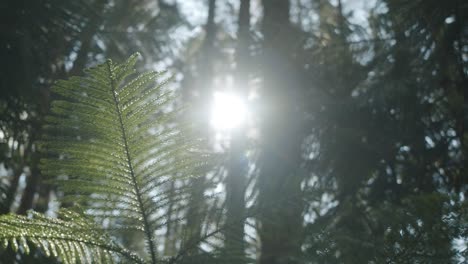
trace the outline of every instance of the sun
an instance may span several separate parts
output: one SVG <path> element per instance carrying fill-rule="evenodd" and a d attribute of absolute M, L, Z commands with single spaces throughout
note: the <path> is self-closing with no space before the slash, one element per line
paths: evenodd
<path fill-rule="evenodd" d="M 229 131 L 236 128 L 240 127 L 246 120 L 247 116 L 247 109 L 246 105 L 242 99 L 237 95 L 233 93 L 227 92 L 214 92 L 214 98 L 213 103 L 211 111 L 211 124 L 213 128 L 219 131 Z"/>

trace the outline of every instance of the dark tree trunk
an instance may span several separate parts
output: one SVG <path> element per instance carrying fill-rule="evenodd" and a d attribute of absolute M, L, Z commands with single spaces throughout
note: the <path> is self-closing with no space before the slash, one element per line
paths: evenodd
<path fill-rule="evenodd" d="M 36 193 L 37 192 L 39 183 L 40 183 L 41 175 L 38 167 L 39 163 L 39 154 L 33 152 L 30 167 L 31 173 L 27 179 L 26 184 L 17 212 L 19 214 L 26 214 L 27 210 L 33 209 L 33 204 Z"/>
<path fill-rule="evenodd" d="M 81 45 L 77 55 L 77 59 L 73 62 L 73 66 L 69 73 L 71 76 L 76 75 L 81 75 L 82 71 L 85 67 L 88 60 L 88 54 L 91 50 L 93 37 L 95 36 L 98 29 L 99 29 L 99 25 L 102 19 L 102 15 L 104 11 L 105 5 L 107 4 L 107 0 L 98 0 L 93 7 L 95 11 L 96 9 L 96 14 L 92 14 L 92 15 L 87 24 L 81 33 L 80 39 Z"/>
<path fill-rule="evenodd" d="M 173 222 L 174 214 L 176 218 L 177 216 L 174 211 L 176 205 L 175 202 L 175 184 L 176 183 L 172 182 L 169 188 L 170 188 L 168 196 L 169 196 L 169 204 L 167 214 L 166 232 L 164 242 L 164 255 L 166 256 L 170 256 L 174 254 L 176 250 L 175 241 L 175 230 L 174 226 L 176 223 L 174 220 Z"/>
<path fill-rule="evenodd" d="M 263 25 L 264 41 L 264 57 L 263 61 L 264 75 L 263 90 L 261 96 L 263 103 L 261 127 L 262 131 L 262 148 L 259 161 L 259 167 L 260 171 L 257 182 L 258 186 L 258 229 L 261 245 L 261 251 L 260 264 L 286 264 L 297 263 L 300 255 L 302 241 L 301 237 L 303 220 L 302 215 L 303 205 L 301 191 L 301 184 L 303 176 L 299 171 L 301 163 L 300 147 L 302 139 L 301 130 L 301 116 L 300 89 L 293 62 L 291 48 L 297 45 L 298 38 L 294 34 L 294 30 L 289 20 L 290 1 L 276 0 L 263 0 L 264 12 Z"/>
<path fill-rule="evenodd" d="M 246 145 L 245 131 L 243 129 L 233 130 L 231 139 L 228 168 L 226 179 L 226 211 L 225 234 L 225 258 L 224 263 L 240 264 L 245 263 L 245 243 L 244 239 L 245 209 L 245 195 L 247 170 Z M 236 54 L 235 86 L 237 94 L 243 98 L 247 98 L 248 90 L 249 38 L 250 16 L 250 0 L 241 0 L 241 2 L 238 19 L 238 28 Z"/>
<path fill-rule="evenodd" d="M 207 21 L 205 25 L 205 29 L 206 35 L 198 57 L 195 63 L 195 73 L 188 70 L 186 74 L 184 86 L 185 91 L 184 100 L 190 102 L 194 105 L 195 113 L 190 118 L 197 121 L 201 126 L 200 132 L 201 137 L 206 137 L 208 134 L 207 128 L 208 124 L 208 111 L 206 101 L 208 101 L 211 95 L 211 88 L 213 69 L 213 61 L 216 29 L 214 20 L 216 0 L 208 0 L 208 12 Z M 190 180 L 191 190 L 191 196 L 187 214 L 188 219 L 186 229 L 184 236 L 183 251 L 187 251 L 187 255 L 195 255 L 199 253 L 198 245 L 201 241 L 202 233 L 201 235 L 204 213 L 206 208 L 206 204 L 204 200 L 204 193 L 206 186 L 206 179 L 205 174 Z"/>

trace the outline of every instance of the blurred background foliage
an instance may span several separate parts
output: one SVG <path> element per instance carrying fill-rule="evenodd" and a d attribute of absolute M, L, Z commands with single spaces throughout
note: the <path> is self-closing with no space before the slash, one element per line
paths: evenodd
<path fill-rule="evenodd" d="M 179 263 L 249 263 L 272 264 L 295 263 L 461 263 L 467 261 L 468 225 L 466 197 L 468 193 L 467 150 L 468 30 L 468 2 L 461 0 L 372 0 L 76 0 L 4 0 L 0 5 L 0 213 L 25 214 L 29 208 L 52 215 L 60 205 L 55 200 L 62 195 L 39 169 L 41 128 L 51 100 L 49 90 L 55 80 L 83 73 L 83 69 L 109 58 L 120 60 L 137 51 L 143 54 L 143 69 L 169 70 L 174 77 L 173 88 L 181 91 L 180 104 L 191 105 L 189 119 L 200 125 L 200 135 L 210 140 L 214 151 L 224 155 L 224 161 L 203 177 L 173 184 L 168 193 L 185 186 L 191 190 L 188 199 L 170 199 L 161 209 L 167 221 L 157 241 L 159 254 Z M 247 100 L 251 117 L 248 124 L 227 133 L 210 128 L 209 109 L 215 91 L 233 91 Z M 27 256 L 2 251 L 2 263 L 54 263 L 39 252 Z M 121 243 L 142 251 L 142 238 L 130 233 L 121 237 Z"/>

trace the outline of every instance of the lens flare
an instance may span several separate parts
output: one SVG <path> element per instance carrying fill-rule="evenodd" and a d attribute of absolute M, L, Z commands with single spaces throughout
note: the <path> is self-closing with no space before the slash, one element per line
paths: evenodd
<path fill-rule="evenodd" d="M 242 125 L 245 122 L 247 114 L 247 108 L 245 104 L 242 99 L 238 96 L 234 94 L 226 92 L 215 92 L 213 104 L 211 112 L 211 124 L 213 128 L 217 130 L 224 131 L 231 130 Z"/>

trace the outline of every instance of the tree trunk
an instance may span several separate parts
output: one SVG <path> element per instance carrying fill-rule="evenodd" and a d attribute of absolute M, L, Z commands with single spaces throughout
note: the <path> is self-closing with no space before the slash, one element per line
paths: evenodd
<path fill-rule="evenodd" d="M 246 147 L 246 141 L 244 128 L 233 131 L 230 145 L 228 170 L 225 183 L 226 185 L 226 209 L 224 263 L 240 264 L 245 263 L 245 248 L 244 233 L 245 215 L 245 197 L 247 166 L 247 159 L 245 155 Z M 236 58 L 235 85 L 237 94 L 243 98 L 247 98 L 248 89 L 249 40 L 250 14 L 250 0 L 241 0 L 238 21 L 238 30 L 237 37 Z"/>
<path fill-rule="evenodd" d="M 292 60 L 292 54 L 291 47 L 295 46 L 299 40 L 294 34 L 294 30 L 289 21 L 289 1 L 277 0 L 263 0 L 264 12 L 263 25 L 264 41 L 264 53 L 263 66 L 264 70 L 262 99 L 263 103 L 261 127 L 262 139 L 262 148 L 259 160 L 260 171 L 257 182 L 258 188 L 258 229 L 261 245 L 261 251 L 260 264 L 285 264 L 298 263 L 301 250 L 301 237 L 303 220 L 302 215 L 303 205 L 301 193 L 301 183 L 304 176 L 298 173 L 301 163 L 301 154 L 300 150 L 302 138 L 301 131 L 300 88 Z"/>
<path fill-rule="evenodd" d="M 176 225 L 176 222 L 173 222 L 173 216 L 177 217 L 178 216 L 174 213 L 174 209 L 176 205 L 175 202 L 175 184 L 176 183 L 172 182 L 169 188 L 170 188 L 169 193 L 169 204 L 167 212 L 167 216 L 166 231 L 164 242 L 164 256 L 170 256 L 174 254 L 176 250 L 175 241 L 175 237 L 174 239 L 175 232 L 174 225 Z"/>
<path fill-rule="evenodd" d="M 41 175 L 38 167 L 39 163 L 39 155 L 37 152 L 32 154 L 31 162 L 30 167 L 31 165 L 31 173 L 27 179 L 25 189 L 21 198 L 20 204 L 17 211 L 18 214 L 26 214 L 27 210 L 32 209 L 33 207 L 34 198 L 40 182 Z"/>
<path fill-rule="evenodd" d="M 209 0 L 208 5 L 208 12 L 207 21 L 205 25 L 205 29 L 206 35 L 196 63 L 196 70 L 198 74 L 194 74 L 188 70 L 185 82 L 185 100 L 194 104 L 195 114 L 191 119 L 201 123 L 201 137 L 207 137 L 208 133 L 207 129 L 208 121 L 208 110 L 206 107 L 206 102 L 211 96 L 211 87 L 213 71 L 213 58 L 215 35 L 215 23 L 214 21 L 216 0 Z M 206 181 L 205 174 L 190 180 L 191 190 L 191 197 L 187 215 L 188 220 L 183 243 L 183 250 L 188 252 L 187 255 L 195 255 L 199 253 L 198 247 L 202 236 L 201 232 L 206 204 L 204 200 L 204 193 L 206 186 Z"/>
<path fill-rule="evenodd" d="M 102 19 L 101 15 L 103 14 L 106 3 L 107 5 L 107 0 L 98 0 L 95 4 L 93 8 L 97 11 L 97 14 L 93 14 L 81 33 L 80 39 L 81 45 L 77 55 L 77 59 L 73 62 L 73 66 L 68 74 L 72 76 L 75 75 L 81 75 L 82 70 L 85 68 L 88 58 L 88 54 L 92 46 L 92 42 L 93 38 L 96 34 L 96 33 L 99 28 L 100 20 Z"/>

